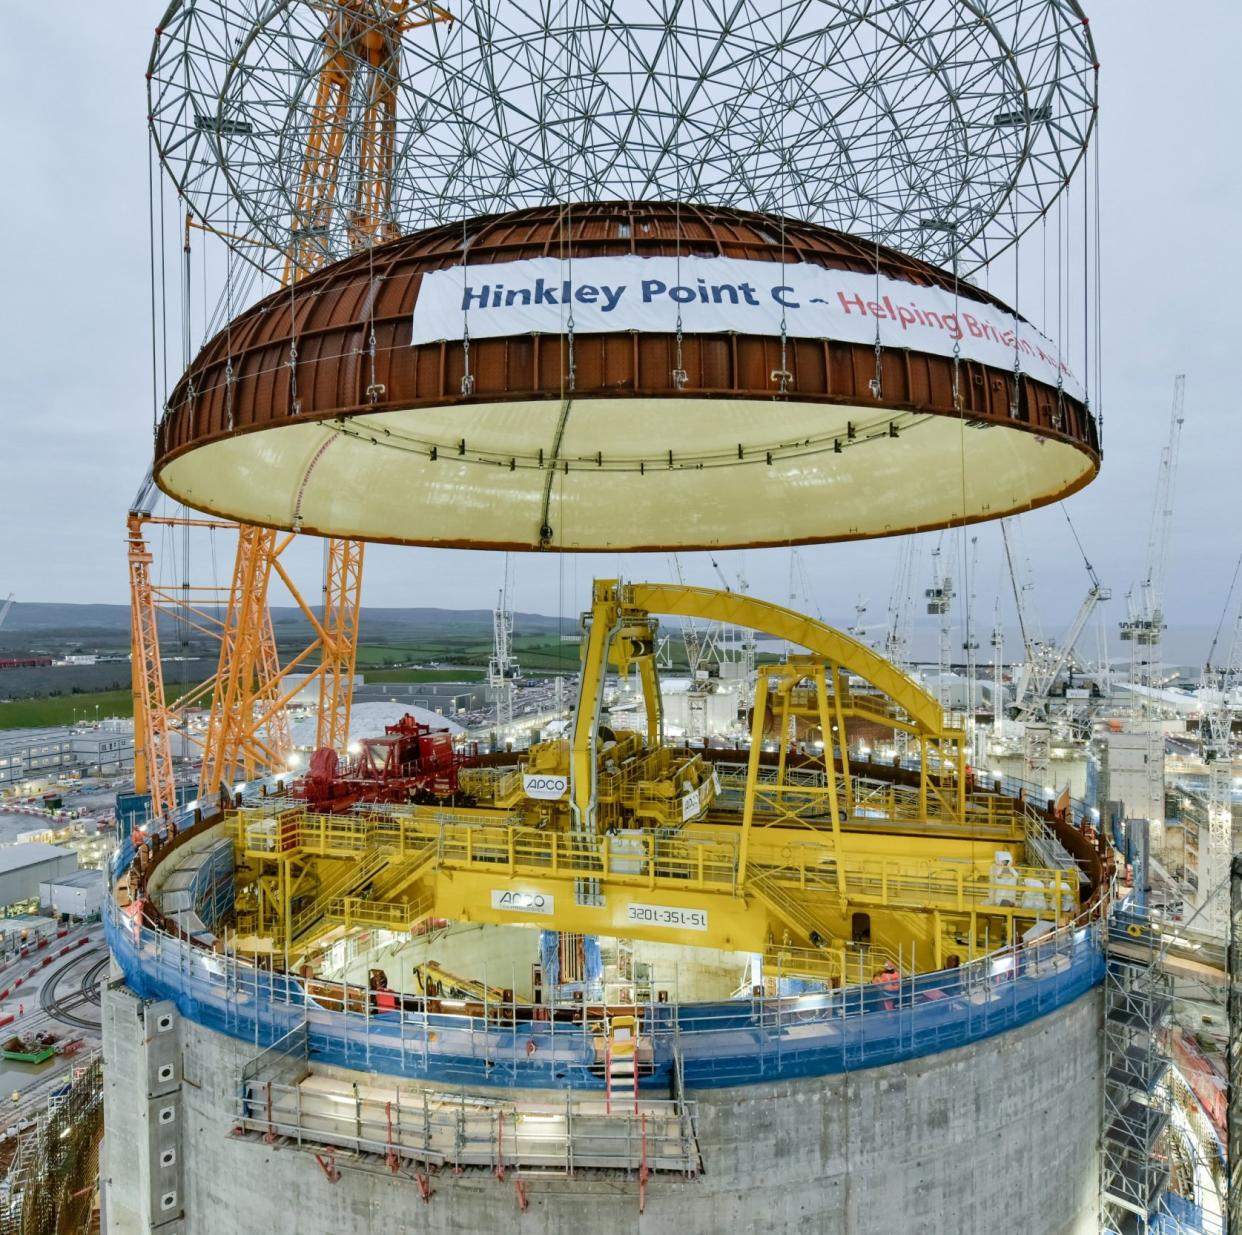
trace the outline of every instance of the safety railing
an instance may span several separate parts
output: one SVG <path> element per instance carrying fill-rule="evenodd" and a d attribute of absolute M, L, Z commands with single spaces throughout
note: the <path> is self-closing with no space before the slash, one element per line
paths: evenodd
<path fill-rule="evenodd" d="M 490 823 L 436 822 L 435 815 L 408 818 L 395 814 L 378 818 L 307 816 L 301 830 L 309 852 L 342 852 L 356 839 L 367 844 L 367 852 L 409 857 L 432 856 L 439 868 L 484 871 L 493 874 L 598 878 L 733 891 L 739 886 L 740 839 L 737 834 L 689 827 L 670 835 L 635 830 L 626 834 L 623 853 L 612 836 L 586 836 Z M 1009 916 L 1035 917 L 1048 909 L 1060 914 L 1075 907 L 1077 874 L 1058 867 L 1012 866 L 994 878 L 967 861 L 874 858 L 826 851 L 822 836 L 812 842 L 771 844 L 759 830 L 751 842 L 750 865 L 780 871 L 779 882 L 822 893 L 831 892 L 860 904 L 918 909 L 927 907 L 957 912 L 988 909 Z M 343 887 L 329 890 L 333 898 L 346 892 Z"/>
<path fill-rule="evenodd" d="M 1065 913 L 1076 908 L 1077 874 L 1057 868 L 1012 865 L 996 875 L 982 872 L 970 861 L 871 858 L 855 855 L 837 856 L 819 843 L 764 845 L 762 836 L 751 844 L 748 877 L 773 871 L 782 885 L 820 894 L 842 896 L 852 903 L 916 909 L 937 908 L 953 912 L 989 911 L 1008 916 L 1038 916 L 1045 912 Z"/>
<path fill-rule="evenodd" d="M 262 1068 L 246 1070 L 239 1087 L 236 1127 L 272 1140 L 282 1137 L 300 1146 L 323 1146 L 382 1157 L 393 1171 L 404 1162 L 433 1167 L 571 1175 L 580 1170 L 669 1172 L 690 1178 L 701 1166 L 693 1129 L 696 1103 L 643 1098 L 637 1109 L 616 1105 L 608 1112 L 602 1099 L 568 1092 L 556 1100 L 507 1100 L 376 1083 L 357 1084 L 335 1077 L 311 1073 L 297 1081 L 281 1080 L 279 1068 L 269 1077 Z"/>
<path fill-rule="evenodd" d="M 405 932 L 429 915 L 434 905 L 434 895 L 425 895 L 411 902 L 381 902 L 353 896 L 336 898 L 329 901 L 323 916 L 330 921 L 344 925 L 347 930 L 353 927 L 363 927 Z"/>
<path fill-rule="evenodd" d="M 918 788 L 862 776 L 837 774 L 836 791 L 841 821 L 855 828 L 874 822 L 896 822 L 933 830 L 938 834 L 980 836 L 1016 841 L 1022 838 L 1027 808 L 1013 799 L 990 793 L 967 794 L 964 814 L 957 811 L 955 795 L 938 795 L 931 786 L 925 806 Z M 824 771 L 805 768 L 789 769 L 789 784 L 779 786 L 775 783 L 776 769 L 761 767 L 755 791 L 759 804 L 755 828 L 783 824 L 782 813 L 821 823 L 831 820 Z M 747 778 L 746 765 L 717 764 L 721 788 L 718 805 L 741 811 Z"/>
<path fill-rule="evenodd" d="M 513 768 L 476 767 L 459 769 L 458 782 L 463 793 L 480 802 L 507 802 L 521 794 L 522 782 L 521 770 Z"/>
<path fill-rule="evenodd" d="M 396 1012 L 377 1012 L 367 989 L 340 983 L 305 983 L 290 974 L 269 971 L 231 953 L 213 952 L 139 923 L 108 898 L 103 919 L 110 944 L 127 983 L 140 997 L 172 999 L 188 1019 L 263 1048 L 304 1024 L 311 1059 L 338 1066 L 480 1088 L 503 1087 L 598 1089 L 603 1086 L 601 1009 L 557 1012 L 520 1004 L 448 1004 L 405 995 Z M 688 1087 L 726 1086 L 803 1075 L 821 1075 L 915 1057 L 959 1046 L 1033 1020 L 1077 998 L 1102 979 L 1104 964 L 1098 921 L 1052 929 L 1033 942 L 970 959 L 959 967 L 876 985 L 857 981 L 798 997 L 765 996 L 705 1004 L 653 1003 L 635 1008 L 643 1036 L 650 1044 L 650 1066 L 642 1081 L 645 1088 L 668 1086 L 678 1057 Z"/>
<path fill-rule="evenodd" d="M 612 837 L 586 837 L 558 832 L 498 827 L 464 827 L 445 825 L 440 832 L 438 856 L 440 866 L 485 869 L 489 872 L 551 874 L 632 878 L 637 874 L 647 880 L 676 880 L 679 886 L 706 886 L 732 889 L 736 884 L 738 838 L 718 837 L 687 832 L 670 837 L 640 831 L 626 833 L 627 847 L 621 853 Z"/>

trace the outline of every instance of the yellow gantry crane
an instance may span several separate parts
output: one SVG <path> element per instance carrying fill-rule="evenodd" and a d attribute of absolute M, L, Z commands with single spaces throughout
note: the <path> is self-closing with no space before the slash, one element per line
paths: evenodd
<path fill-rule="evenodd" d="M 296 666 L 307 668 L 320 685 L 316 744 L 340 750 L 346 745 L 355 665 L 364 547 L 360 541 L 332 537 L 327 543 L 321 621 L 304 602 L 278 560 L 292 539 L 268 528 L 241 525 L 224 620 L 202 613 L 221 643 L 215 676 L 192 693 L 194 704 L 211 698 L 199 787 L 200 797 L 213 797 L 239 780 L 284 768 L 291 749 L 285 706 L 301 686 L 288 689 L 285 676 Z M 407 31 L 454 18 L 438 5 L 407 0 L 311 0 L 325 16 L 318 84 L 295 197 L 283 282 L 294 285 L 329 261 L 326 237 L 335 212 L 344 207 L 350 251 L 355 252 L 398 235 L 391 208 L 402 37 Z M 176 805 L 170 737 L 188 701 L 165 701 L 157 625 L 158 598 L 151 577 L 152 556 L 142 529 L 152 519 L 139 502 L 128 521 L 137 792 L 151 792 L 153 815 L 165 814 Z M 314 630 L 313 643 L 281 668 L 268 600 L 273 574 L 281 577 Z M 352 121 L 357 114 L 357 162 L 353 200 L 340 202 L 341 166 Z M 178 525 L 194 526 L 207 521 L 177 520 Z M 318 652 L 318 665 L 307 663 Z"/>

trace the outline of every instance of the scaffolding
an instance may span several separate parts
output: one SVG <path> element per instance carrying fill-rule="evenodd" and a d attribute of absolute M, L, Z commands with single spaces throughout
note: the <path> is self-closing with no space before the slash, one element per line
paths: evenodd
<path fill-rule="evenodd" d="M 0 1235 L 57 1235 L 88 1230 L 96 1190 L 103 1123 L 102 1060 L 98 1054 L 75 1065 L 71 1079 L 50 1097 L 44 1110 L 22 1124 L 17 1124 L 9 1135 L 16 1141 L 0 1186 Z"/>
<path fill-rule="evenodd" d="M 1230 931 L 1228 941 L 1228 1025 L 1229 1033 L 1228 1066 L 1227 1145 L 1228 1180 L 1228 1231 L 1242 1231 L 1242 856 L 1235 855 L 1231 861 L 1230 896 Z"/>
<path fill-rule="evenodd" d="M 317 1154 L 331 1153 L 333 1167 L 396 1173 L 403 1167 L 480 1171 L 497 1174 L 572 1176 L 580 1170 L 604 1171 L 642 1180 L 651 1172 L 692 1181 L 702 1170 L 695 1128 L 696 1104 L 677 1097 L 670 1099 L 635 1098 L 609 1105 L 605 1094 L 568 1090 L 561 1094 L 513 1097 L 435 1089 L 378 1076 L 362 1085 L 311 1069 L 306 1025 L 296 1027 L 245 1065 L 239 1077 L 234 1136 L 259 1136 L 267 1143 L 293 1146 Z"/>
<path fill-rule="evenodd" d="M 1163 1030 L 1172 1009 L 1172 979 L 1163 967 L 1158 939 L 1145 916 L 1116 914 L 1110 924 L 1108 961 L 1105 984 L 1104 1043 L 1105 1074 L 1103 1136 L 1101 1146 L 1101 1193 L 1103 1229 L 1126 1235 L 1146 1235 L 1159 1229 L 1161 1203 L 1168 1180 L 1168 1165 L 1160 1160 L 1157 1147 L 1170 1119 L 1167 1079 L 1170 1062 L 1163 1046 Z"/>

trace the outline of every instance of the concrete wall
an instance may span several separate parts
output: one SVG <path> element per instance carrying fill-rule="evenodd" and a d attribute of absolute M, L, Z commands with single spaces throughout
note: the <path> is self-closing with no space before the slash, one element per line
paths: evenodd
<path fill-rule="evenodd" d="M 968 1047 L 890 1067 L 798 1082 L 701 1091 L 699 1136 L 705 1174 L 696 1180 L 652 1178 L 640 1224 L 637 1182 L 616 1177 L 526 1177 L 527 1213 L 518 1213 L 514 1184 L 483 1172 L 433 1175 L 434 1196 L 424 1205 L 408 1172 L 391 1177 L 378 1160 L 365 1170 L 344 1166 L 338 1183 L 329 1183 L 309 1152 L 230 1137 L 240 1069 L 254 1050 L 178 1018 L 184 1213 L 175 1227 L 187 1235 L 248 1235 L 256 1231 L 296 1230 L 302 1235 L 422 1231 L 472 1233 L 516 1228 L 553 1235 L 673 1232 L 677 1235 L 805 1232 L 809 1235 L 996 1235 L 1095 1235 L 1100 1074 L 1101 993 L 1097 988 L 1056 1014 Z M 107 1229 L 113 1235 L 147 1232 L 142 1198 L 152 1193 L 144 1090 L 150 1070 L 140 1005 L 122 988 L 104 991 L 105 1094 L 109 1147 L 133 1146 L 107 1155 Z"/>

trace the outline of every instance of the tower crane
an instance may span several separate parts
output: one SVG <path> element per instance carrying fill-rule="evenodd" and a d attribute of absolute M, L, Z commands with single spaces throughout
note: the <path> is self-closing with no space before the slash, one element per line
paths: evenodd
<path fill-rule="evenodd" d="M 1004 627 L 1001 618 L 1000 601 L 998 594 L 994 611 L 994 619 L 990 641 L 993 652 L 992 676 L 993 680 L 992 715 L 992 730 L 994 738 L 999 739 L 1003 738 L 1005 733 L 1004 664 Z"/>
<path fill-rule="evenodd" d="M 1041 785 L 1045 783 L 1050 759 L 1053 715 L 1052 704 L 1061 675 L 1074 664 L 1076 648 L 1099 605 L 1111 598 L 1111 590 L 1102 585 L 1092 564 L 1083 554 L 1089 582 L 1088 590 L 1070 626 L 1059 641 L 1045 640 L 1040 633 L 1037 616 L 1027 603 L 1026 596 L 1033 588 L 1028 561 L 1020 579 L 1008 519 L 1001 522 L 1002 535 L 1024 647 L 1025 659 L 1015 687 L 1012 716 L 1024 724 L 1024 777 Z"/>
<path fill-rule="evenodd" d="M 739 708 L 742 713 L 751 706 L 755 683 L 756 645 L 754 632 L 748 628 L 732 626 L 722 632 L 721 643 L 729 658 L 737 668 L 740 683 Z M 711 563 L 726 593 L 735 591 L 744 597 L 750 589 L 742 567 L 738 569 L 735 585 L 731 585 L 715 556 L 710 554 Z"/>
<path fill-rule="evenodd" d="M 1120 640 L 1131 643 L 1130 685 L 1137 698 L 1132 711 L 1141 731 L 1147 733 L 1145 804 L 1133 806 L 1134 813 L 1163 818 L 1164 788 L 1164 736 L 1155 722 L 1153 687 L 1158 686 L 1163 634 L 1166 628 L 1163 604 L 1174 496 L 1184 412 L 1185 375 L 1175 376 L 1168 440 L 1161 452 L 1152 517 L 1147 543 L 1144 573 L 1136 589 L 1127 593 L 1127 618 L 1120 623 Z"/>
<path fill-rule="evenodd" d="M 151 814 L 157 818 L 171 813 L 177 804 L 172 748 L 172 731 L 179 730 L 188 741 L 194 736 L 182 726 L 186 711 L 216 694 L 219 676 L 215 674 L 169 703 L 163 674 L 158 625 L 160 615 L 175 615 L 198 633 L 212 639 L 221 638 L 223 623 L 218 612 L 220 597 L 215 588 L 191 590 L 187 582 L 176 592 L 159 586 L 153 576 L 154 556 L 146 539 L 149 526 L 191 529 L 231 530 L 234 525 L 222 521 L 175 516 L 162 518 L 153 514 L 156 487 L 149 471 L 134 499 L 126 522 L 131 610 L 131 683 L 134 715 L 135 791 L 150 796 Z"/>
<path fill-rule="evenodd" d="M 699 629 L 693 619 L 684 618 L 681 627 L 682 638 L 690 679 L 694 680 L 704 659 L 704 632 Z M 684 577 L 678 555 L 674 553 L 668 555 L 668 561 L 680 585 L 685 586 Z"/>
<path fill-rule="evenodd" d="M 13 606 L 15 599 L 15 593 L 10 593 L 0 609 L 0 628 L 2 628 Z"/>
<path fill-rule="evenodd" d="M 887 610 L 887 622 L 884 628 L 883 643 L 883 654 L 899 670 L 905 671 L 909 667 L 913 613 L 916 564 L 919 554 L 918 542 L 914 536 L 905 536 L 900 542 Z M 893 747 L 899 761 L 906 757 L 908 750 L 908 736 L 904 729 L 896 728 L 893 732 Z"/>
<path fill-rule="evenodd" d="M 1029 560 L 1019 556 L 1020 551 L 1017 542 L 1017 526 L 1009 519 L 1002 519 L 1000 526 L 1024 656 L 1022 668 L 1015 682 L 1014 707 L 1021 708 L 1036 675 L 1036 667 L 1044 646 L 1036 615 L 1028 606 L 1027 597 L 1034 589 Z"/>
<path fill-rule="evenodd" d="M 497 730 L 503 730 L 513 722 L 514 681 L 519 673 L 519 666 L 513 655 L 512 645 L 514 621 L 511 597 L 511 555 L 505 553 L 502 587 L 499 592 L 497 605 L 493 612 L 493 647 L 488 669 L 488 683 L 494 694 Z"/>
<path fill-rule="evenodd" d="M 938 617 L 938 673 L 936 694 L 943 708 L 949 707 L 949 691 L 947 682 L 950 660 L 949 646 L 950 642 L 952 602 L 956 595 L 951 573 L 952 565 L 946 562 L 942 570 L 942 549 L 939 542 L 932 553 L 932 586 L 924 590 L 927 614 Z M 953 550 L 953 543 L 950 538 L 950 556 Z"/>
<path fill-rule="evenodd" d="M 1163 632 L 1166 628 L 1163 610 L 1164 586 L 1167 567 L 1174 494 L 1184 413 L 1185 375 L 1176 375 L 1168 439 L 1161 453 L 1151 523 L 1147 542 L 1144 574 L 1137 587 L 1126 593 L 1127 617 L 1120 624 L 1121 641 L 1132 643 L 1132 682 L 1148 690 L 1155 685 Z M 1140 702 L 1144 713 L 1147 709 L 1147 696 Z"/>
<path fill-rule="evenodd" d="M 1202 706 L 1200 714 L 1200 733 L 1202 754 L 1208 767 L 1208 832 L 1206 853 L 1199 870 L 1198 902 L 1202 909 L 1204 929 L 1216 935 L 1226 936 L 1229 911 L 1227 887 L 1233 851 L 1233 718 L 1242 701 L 1242 605 L 1238 606 L 1234 620 L 1227 654 L 1222 662 L 1215 661 L 1221 630 L 1219 625 L 1211 645 L 1201 677 L 1199 696 Z M 1232 587 L 1221 622 L 1223 626 L 1233 591 Z M 1234 584 L 1239 572 L 1235 569 Z"/>

